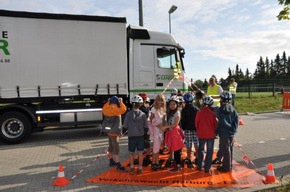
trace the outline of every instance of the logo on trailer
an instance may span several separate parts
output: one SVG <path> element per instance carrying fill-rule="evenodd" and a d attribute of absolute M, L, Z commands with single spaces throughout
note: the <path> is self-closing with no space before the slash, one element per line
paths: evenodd
<path fill-rule="evenodd" d="M 10 55 L 10 53 L 8 49 L 8 45 L 9 45 L 8 41 L 4 39 L 8 39 L 8 31 L 2 31 L 1 36 L 2 39 L 0 39 L 0 50 L 1 50 L 3 51 L 5 55 Z"/>
<path fill-rule="evenodd" d="M 156 80 L 159 81 L 165 81 L 170 80 L 175 76 L 173 75 L 163 75 L 157 74 L 156 76 Z"/>

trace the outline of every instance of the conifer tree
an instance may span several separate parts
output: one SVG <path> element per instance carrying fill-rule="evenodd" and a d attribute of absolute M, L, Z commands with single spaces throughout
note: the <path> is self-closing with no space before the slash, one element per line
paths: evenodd
<path fill-rule="evenodd" d="M 284 50 L 282 57 L 280 61 L 281 65 L 281 76 L 285 77 L 287 74 L 287 66 L 286 68 L 287 63 L 287 59 L 285 51 Z"/>
<path fill-rule="evenodd" d="M 282 72 L 281 68 L 282 70 L 281 61 L 279 54 L 278 53 L 274 61 L 274 69 L 276 70 L 276 74 L 274 78 L 275 78 L 281 75 L 282 74 L 281 70 Z"/>
<path fill-rule="evenodd" d="M 265 76 L 267 79 L 270 75 L 270 65 L 268 57 L 266 57 L 265 64 Z"/>
<path fill-rule="evenodd" d="M 245 78 L 246 80 L 250 80 L 250 73 L 248 67 L 246 70 Z"/>

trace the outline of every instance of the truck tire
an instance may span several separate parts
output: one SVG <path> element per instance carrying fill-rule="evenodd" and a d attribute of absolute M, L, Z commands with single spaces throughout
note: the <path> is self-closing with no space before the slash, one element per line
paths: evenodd
<path fill-rule="evenodd" d="M 8 144 L 14 144 L 18 143 L 22 141 L 28 136 L 31 134 L 32 125 L 31 124 L 28 118 L 23 114 L 19 112 L 9 112 L 2 115 L 1 114 L 0 121 L 0 139 L 4 142 Z"/>

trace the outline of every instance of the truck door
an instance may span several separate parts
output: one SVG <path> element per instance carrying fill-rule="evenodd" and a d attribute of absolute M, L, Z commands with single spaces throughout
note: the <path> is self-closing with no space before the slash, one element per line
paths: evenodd
<path fill-rule="evenodd" d="M 177 64 L 180 60 L 180 58 L 178 58 L 177 49 L 173 47 L 167 46 L 154 46 L 155 53 L 156 57 L 155 72 L 155 85 L 156 91 L 161 92 L 165 91 L 166 89 L 165 96 L 169 96 L 170 91 L 172 88 L 176 88 L 179 90 L 183 90 L 183 81 L 178 81 L 180 80 L 175 79 L 171 81 L 174 77 L 174 68 L 176 71 Z"/>
<path fill-rule="evenodd" d="M 158 93 L 162 93 L 174 76 L 174 69 L 178 60 L 177 55 L 176 48 L 168 46 L 162 46 L 141 44 L 138 52 L 134 52 L 135 56 L 134 55 L 133 76 L 133 89 L 131 89 L 131 93 L 137 94 L 141 92 L 146 92 L 150 97 L 150 99 L 154 99 Z M 169 86 L 165 94 L 166 98 L 173 87 L 180 89 L 183 87 L 183 83 L 178 81 L 179 80 L 174 80 Z"/>

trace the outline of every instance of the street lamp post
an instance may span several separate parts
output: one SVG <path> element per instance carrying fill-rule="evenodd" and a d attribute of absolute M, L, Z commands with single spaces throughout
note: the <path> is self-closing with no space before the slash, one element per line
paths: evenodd
<path fill-rule="evenodd" d="M 143 28 L 143 5 L 142 0 L 139 0 L 139 26 L 142 26 Z"/>
<path fill-rule="evenodd" d="M 171 15 L 177 8 L 178 7 L 174 5 L 173 4 L 169 10 L 168 9 L 169 17 L 169 32 L 171 35 Z"/>

